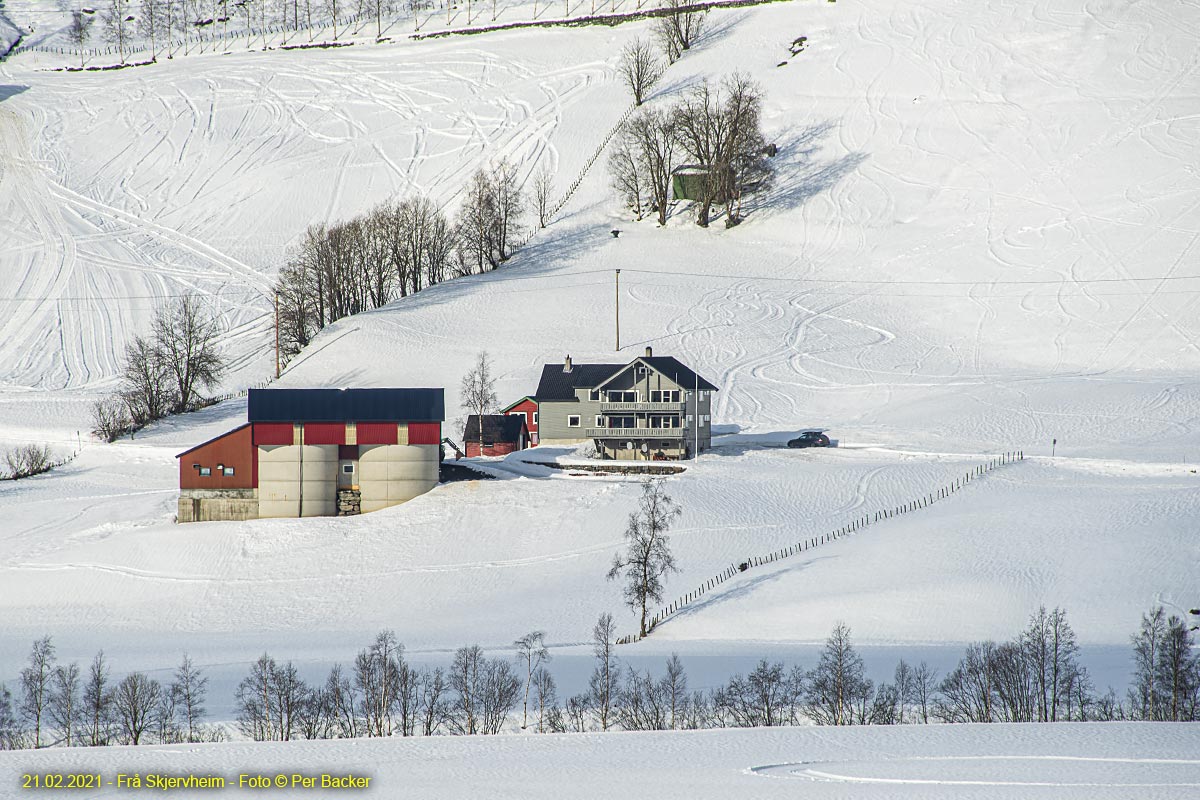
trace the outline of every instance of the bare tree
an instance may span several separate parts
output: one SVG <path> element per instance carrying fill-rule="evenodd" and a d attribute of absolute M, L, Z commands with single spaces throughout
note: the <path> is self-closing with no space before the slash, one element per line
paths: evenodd
<path fill-rule="evenodd" d="M 1131 638 L 1134 652 L 1134 685 L 1128 690 L 1131 709 L 1136 718 L 1153 721 L 1161 719 L 1162 689 L 1158 681 L 1158 666 L 1167 629 L 1167 617 L 1160 605 L 1142 616 L 1139 632 Z"/>
<path fill-rule="evenodd" d="M 323 0 L 325 10 L 331 19 L 333 30 L 333 37 L 336 42 L 338 35 L 338 26 L 341 16 L 344 12 L 346 0 Z"/>
<path fill-rule="evenodd" d="M 420 672 L 418 684 L 418 711 L 422 734 L 428 737 L 437 734 L 447 724 L 450 714 L 450 708 L 446 697 L 449 687 L 445 674 L 440 667 Z"/>
<path fill-rule="evenodd" d="M 138 745 L 155 720 L 155 712 L 158 706 L 162 689 L 158 682 L 139 672 L 134 672 L 122 679 L 115 688 L 113 698 L 113 709 L 123 742 L 127 744 Z"/>
<path fill-rule="evenodd" d="M 184 654 L 182 662 L 175 672 L 174 680 L 169 689 L 171 695 L 177 699 L 179 713 L 182 719 L 182 733 L 188 742 L 202 742 L 201 722 L 207 712 L 204 705 L 207 694 L 208 678 L 194 664 L 188 655 Z"/>
<path fill-rule="evenodd" d="M 140 12 L 136 20 L 136 29 L 139 34 L 150 39 L 151 45 L 152 61 L 157 61 L 158 44 L 159 38 L 164 32 L 169 39 L 170 32 L 167 26 L 166 3 L 162 0 L 141 0 L 140 7 Z"/>
<path fill-rule="evenodd" d="M 613 187 L 639 220 L 643 218 L 644 186 L 644 178 L 639 155 L 638 143 L 627 125 L 623 125 L 619 131 L 609 156 L 608 167 Z"/>
<path fill-rule="evenodd" d="M 199 299 L 193 295 L 185 295 L 175 305 L 159 310 L 154 322 L 154 337 L 160 360 L 166 367 L 174 382 L 174 397 L 177 411 L 190 411 L 197 402 L 199 389 L 212 387 L 224 372 L 224 364 L 217 347 L 220 330 L 215 318 L 204 310 Z"/>
<path fill-rule="evenodd" d="M 641 106 L 649 92 L 660 80 L 664 72 L 664 66 L 655 54 L 653 46 L 649 40 L 638 38 L 624 47 L 618 65 L 618 73 L 622 81 L 632 94 L 636 105 Z"/>
<path fill-rule="evenodd" d="M 673 62 L 698 41 L 703 29 L 704 17 L 702 12 L 694 10 L 684 10 L 693 0 L 665 0 L 664 8 L 669 9 L 669 13 L 659 17 L 656 26 L 656 35 L 669 61 Z"/>
<path fill-rule="evenodd" d="M 101 650 L 94 658 L 90 666 L 87 681 L 83 690 L 83 719 L 85 727 L 83 738 L 83 743 L 88 746 L 101 746 L 109 744 L 112 738 L 112 695 L 108 687 L 109 679 L 109 670 Z"/>
<path fill-rule="evenodd" d="M 34 642 L 29 655 L 27 665 L 20 673 L 20 685 L 21 689 L 19 709 L 33 735 L 33 744 L 36 749 L 44 746 L 43 733 L 46 726 L 46 716 L 47 706 L 50 699 L 55 662 L 55 648 L 50 637 L 46 636 Z"/>
<path fill-rule="evenodd" d="M 117 398 L 112 396 L 107 396 L 98 399 L 91 405 L 92 432 L 98 437 L 109 443 L 116 441 L 119 437 L 130 429 L 131 423 L 128 414 L 126 405 Z"/>
<path fill-rule="evenodd" d="M 326 724 L 335 738 L 352 738 L 358 736 L 361 726 L 357 713 L 359 705 L 354 689 L 349 678 L 343 674 L 340 664 L 335 664 L 331 670 L 322 692 L 323 710 L 327 720 Z"/>
<path fill-rule="evenodd" d="M 535 673 L 539 671 L 545 663 L 551 660 L 551 655 L 545 644 L 545 633 L 541 631 L 533 631 L 521 637 L 513 643 L 516 650 L 516 660 L 525 673 L 523 705 L 522 731 L 528 727 L 528 713 L 529 697 L 533 682 Z"/>
<path fill-rule="evenodd" d="M 391 736 L 394 730 L 394 717 L 402 697 L 402 683 L 407 681 L 409 670 L 403 659 L 403 647 L 392 630 L 384 630 L 379 633 L 370 647 L 360 652 L 355 663 L 355 679 L 362 705 L 362 713 L 368 736 Z"/>
<path fill-rule="evenodd" d="M 68 748 L 77 743 L 79 726 L 81 721 L 82 713 L 80 698 L 80 688 L 81 682 L 78 664 L 72 663 L 68 665 L 60 665 L 54 670 L 51 682 L 48 706 L 48 714 L 50 720 L 59 733 L 60 742 Z"/>
<path fill-rule="evenodd" d="M 4 684 L 0 684 L 0 751 L 20 749 L 24 744 L 24 737 L 20 722 L 14 710 L 12 694 Z"/>
<path fill-rule="evenodd" d="M 796 711 L 804 686 L 803 676 L 798 669 L 786 673 L 782 662 L 772 664 L 763 658 L 747 676 L 735 675 L 726 686 L 719 690 L 714 698 L 714 704 L 721 713 L 727 715 L 729 724 L 736 727 L 768 727 L 789 724 L 795 720 Z"/>
<path fill-rule="evenodd" d="M 674 110 L 674 127 L 679 142 L 689 157 L 705 170 L 703 195 L 698 202 L 697 225 L 708 226 L 713 204 L 726 204 L 727 223 L 736 224 L 743 192 L 766 185 L 770 172 L 765 162 L 765 140 L 761 131 L 762 89 L 745 75 L 735 74 L 725 78 L 717 90 L 705 84 L 693 89 Z"/>
<path fill-rule="evenodd" d="M 556 683 L 551 673 L 544 667 L 539 667 L 533 674 L 532 682 L 534 689 L 535 703 L 537 711 L 537 733 L 550 732 L 561 732 L 561 711 L 558 707 Z"/>
<path fill-rule="evenodd" d="M 647 636 L 648 603 L 662 601 L 663 579 L 668 573 L 678 571 L 670 546 L 668 532 L 675 520 L 682 514 L 682 510 L 666 493 L 661 481 L 648 479 L 643 482 L 638 511 L 630 515 L 625 533 L 626 549 L 624 555 L 616 555 L 607 576 L 610 581 L 622 576 L 625 580 L 624 595 L 626 604 L 639 615 L 639 637 Z"/>
<path fill-rule="evenodd" d="M 1064 610 L 1057 607 L 1050 613 L 1042 605 L 1031 618 L 1027 627 L 1021 638 L 1023 653 L 1031 668 L 1035 684 L 1037 721 L 1048 722 L 1058 721 L 1060 715 L 1059 708 L 1066 698 L 1068 677 L 1077 669 L 1078 648 L 1074 632 L 1068 622 Z"/>
<path fill-rule="evenodd" d="M 91 35 L 91 29 L 94 19 L 80 10 L 72 10 L 71 19 L 67 29 L 68 40 L 78 49 L 80 58 L 80 69 L 84 68 L 84 49 Z"/>
<path fill-rule="evenodd" d="M 16 480 L 47 472 L 55 466 L 48 446 L 29 444 L 15 447 L 7 450 L 4 457 L 9 473 L 9 479 Z"/>
<path fill-rule="evenodd" d="M 163 351 L 152 341 L 141 336 L 136 336 L 126 346 L 119 395 L 127 407 L 133 427 L 138 428 L 163 417 L 176 405 L 177 400 L 171 378 L 172 368 L 163 361 Z"/>
<path fill-rule="evenodd" d="M 614 718 L 614 708 L 617 704 L 622 669 L 614 653 L 615 639 L 615 625 L 612 615 L 606 612 L 601 614 L 593 630 L 593 655 L 596 663 L 589 681 L 589 690 L 586 704 L 596 716 L 602 731 L 607 731 Z"/>
<path fill-rule="evenodd" d="M 476 358 L 476 362 L 462 380 L 460 388 L 463 406 L 478 416 L 479 434 L 479 442 L 483 443 L 483 417 L 493 411 L 498 399 L 495 390 L 495 379 L 492 372 L 492 364 L 486 351 L 481 351 Z"/>
<path fill-rule="evenodd" d="M 819 725 L 846 725 L 865 722 L 861 712 L 856 716 L 856 706 L 862 708 L 874 689 L 870 680 L 865 677 L 863 662 L 853 647 L 850 637 L 850 630 L 844 623 L 838 623 L 827 640 L 818 663 L 808 674 L 806 682 L 806 704 L 809 716 Z"/>
<path fill-rule="evenodd" d="M 1192 636 L 1183 620 L 1172 614 L 1167 620 L 1156 669 L 1157 675 L 1156 683 L 1161 695 L 1160 716 L 1164 721 L 1181 722 L 1197 721 L 1200 716 L 1200 659 L 1194 654 Z"/>
<path fill-rule="evenodd" d="M 672 114 L 656 109 L 643 109 L 626 123 L 628 136 L 632 146 L 635 160 L 642 177 L 642 184 L 648 192 L 651 209 L 656 212 L 659 225 L 665 225 L 668 205 L 671 199 L 671 185 L 676 137 L 675 118 Z"/>
<path fill-rule="evenodd" d="M 687 676 L 681 661 L 676 653 L 672 653 L 667 662 L 663 684 L 669 707 L 670 729 L 674 730 L 682 727 L 682 720 L 688 697 Z"/>
<path fill-rule="evenodd" d="M 456 652 L 450 672 L 450 686 L 457 696 L 450 720 L 452 730 L 457 733 L 470 735 L 475 734 L 493 735 L 499 733 L 506 718 L 520 697 L 520 682 L 507 661 L 502 659 L 487 659 L 478 645 L 461 648 Z"/>
<path fill-rule="evenodd" d="M 553 187 L 553 174 L 548 166 L 543 165 L 533 177 L 533 199 L 539 227 L 545 229 L 549 223 L 550 211 Z"/>
<path fill-rule="evenodd" d="M 109 0 L 109 6 L 100 14 L 106 40 L 117 47 L 121 64 L 125 64 L 126 56 L 126 51 L 131 42 L 133 31 L 132 19 L 128 12 L 128 0 Z"/>

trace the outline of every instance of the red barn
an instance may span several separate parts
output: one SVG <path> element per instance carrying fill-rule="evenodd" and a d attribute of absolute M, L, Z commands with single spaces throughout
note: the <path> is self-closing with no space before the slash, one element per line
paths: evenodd
<path fill-rule="evenodd" d="M 538 402 L 535 398 L 527 396 L 501 410 L 502 414 L 524 417 L 529 436 L 530 446 L 535 446 L 539 443 L 538 430 Z"/>
<path fill-rule="evenodd" d="M 178 521 L 239 520 L 272 517 L 302 517 L 351 514 L 371 511 L 404 502 L 431 489 L 438 483 L 444 401 L 442 389 L 273 389 L 249 390 L 246 424 L 179 454 Z"/>
<path fill-rule="evenodd" d="M 523 415 L 494 414 L 483 416 L 482 437 L 479 415 L 468 415 L 463 438 L 467 457 L 490 456 L 503 456 L 519 450 L 526 449 L 529 443 L 529 434 Z"/>

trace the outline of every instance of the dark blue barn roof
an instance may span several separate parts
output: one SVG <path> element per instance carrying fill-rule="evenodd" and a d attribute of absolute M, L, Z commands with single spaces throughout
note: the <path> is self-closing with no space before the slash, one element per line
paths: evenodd
<path fill-rule="evenodd" d="M 249 422 L 428 422 L 445 420 L 444 390 L 440 388 L 381 388 L 331 389 L 318 388 L 314 389 L 249 389 L 247 418 Z"/>

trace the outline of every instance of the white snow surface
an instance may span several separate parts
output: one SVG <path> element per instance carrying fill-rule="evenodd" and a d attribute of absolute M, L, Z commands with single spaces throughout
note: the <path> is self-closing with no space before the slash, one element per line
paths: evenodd
<path fill-rule="evenodd" d="M 1122 648 L 1150 604 L 1194 608 L 1200 400 L 1196 262 L 1200 212 L 1197 4 L 1181 0 L 1125 5 L 1089 1 L 867 3 L 789 3 L 709 14 L 709 38 L 669 70 L 655 103 L 736 63 L 764 85 L 767 132 L 780 145 L 775 186 L 738 228 L 698 230 L 679 207 L 665 229 L 629 220 L 610 198 L 602 160 L 553 224 L 499 272 L 448 283 L 332 326 L 288 367 L 280 386 L 445 386 L 452 420 L 461 376 L 481 347 L 494 357 L 505 402 L 534 391 L 543 362 L 627 361 L 648 345 L 693 364 L 717 386 L 718 447 L 668 484 L 685 511 L 673 538 L 682 572 L 667 582 L 671 599 L 737 560 L 830 531 L 860 515 L 922 497 L 998 452 L 1021 449 L 1034 458 L 989 474 L 949 499 L 728 583 L 629 652 L 699 651 L 721 644 L 749 654 L 782 644 L 818 642 L 842 619 L 862 643 L 904 647 L 1013 636 L 1038 604 L 1064 605 L 1085 644 Z M 73 445 L 90 397 L 111 385 L 125 337 L 144 328 L 155 304 L 186 290 L 207 293 L 228 331 L 232 387 L 262 381 L 270 367 L 269 284 L 306 226 L 354 215 L 397 192 L 426 191 L 452 209 L 463 180 L 487 159 L 506 154 L 528 171 L 546 160 L 568 184 L 628 104 L 612 70 L 622 44 L 648 29 L 641 25 L 514 32 L 334 51 L 203 56 L 118 73 L 58 74 L 31 70 L 20 55 L 0 68 L 0 439 Z M 398 508 L 350 519 L 174 525 L 175 453 L 237 424 L 245 405 L 235 402 L 171 421 L 114 446 L 87 445 L 74 463 L 40 478 L 0 487 L 0 678 L 14 675 L 31 638 L 51 632 L 67 657 L 85 659 L 102 645 L 126 668 L 166 668 L 187 648 L 205 665 L 243 664 L 263 650 L 320 664 L 346 659 L 380 627 L 393 627 L 412 648 L 435 654 L 476 640 L 494 649 L 539 626 L 561 647 L 585 642 L 598 612 L 620 609 L 620 587 L 602 580 L 638 491 L 634 479 L 574 476 L 525 465 L 521 458 L 567 455 L 551 449 L 491 463 L 500 480 L 449 484 Z M 844 446 L 821 453 L 772 449 L 796 429 L 826 427 Z M 621 268 L 622 351 L 613 353 L 613 269 Z M 809 48 L 789 58 L 786 45 L 804 34 Z M 805 759 L 795 754 L 763 756 L 763 765 Z"/>
<path fill-rule="evenodd" d="M 809 798 L 904 798 L 1110 800 L 1191 798 L 1200 788 L 1200 726 L 1138 723 L 1074 724 L 761 729 L 689 732 L 350 740 L 317 742 L 159 746 L 0 753 L 0 797 L 26 797 L 17 787 L 24 772 L 100 773 L 104 781 L 116 782 L 118 774 L 135 774 L 145 783 L 150 775 L 223 777 L 228 783 L 221 797 L 250 797 L 281 790 L 237 788 L 240 775 L 290 781 L 295 774 L 370 777 L 362 796 L 441 798 L 609 798 L 617 796 L 689 800 L 698 797 Z M 74 797 L 128 796 L 130 790 L 106 787 L 72 792 Z M 312 794 L 314 790 L 290 789 L 290 795 Z"/>

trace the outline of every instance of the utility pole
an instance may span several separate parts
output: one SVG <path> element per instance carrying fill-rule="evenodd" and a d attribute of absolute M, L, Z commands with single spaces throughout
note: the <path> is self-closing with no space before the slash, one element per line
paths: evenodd
<path fill-rule="evenodd" d="M 620 350 L 619 308 L 619 300 L 620 296 L 619 283 L 620 269 L 615 270 L 616 279 L 615 288 L 616 288 L 615 299 L 615 312 L 616 340 L 616 352 Z"/>
<path fill-rule="evenodd" d="M 277 290 L 274 296 L 275 318 L 275 376 L 277 380 L 280 376 L 280 345 L 279 322 L 279 293 Z"/>
<path fill-rule="evenodd" d="M 695 418 L 694 449 L 693 459 L 698 459 L 699 453 L 699 431 L 701 418 L 699 413 L 700 409 L 700 397 L 698 389 L 698 372 L 693 371 L 695 379 L 693 399 L 694 403 Z"/>

